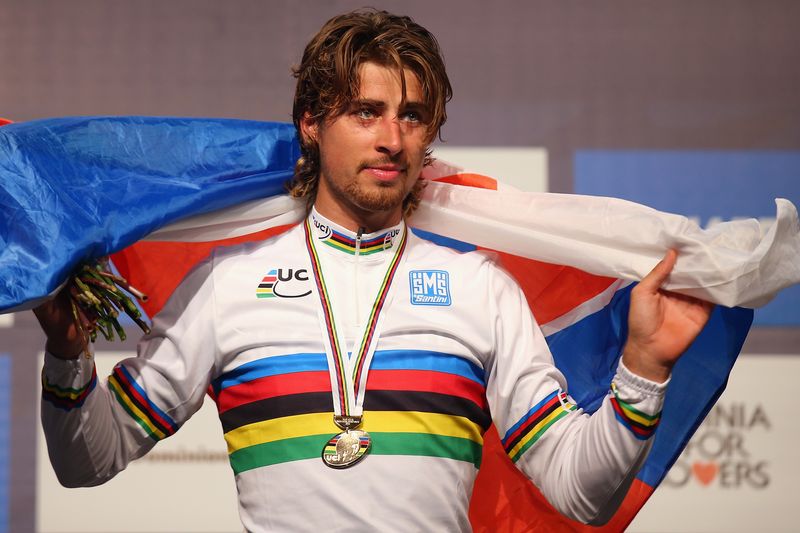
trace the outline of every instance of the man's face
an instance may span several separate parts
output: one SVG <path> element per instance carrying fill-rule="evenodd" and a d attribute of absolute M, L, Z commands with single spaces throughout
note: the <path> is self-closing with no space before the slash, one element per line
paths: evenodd
<path fill-rule="evenodd" d="M 428 134 L 429 111 L 424 104 L 419 81 L 412 71 L 405 69 L 406 101 L 402 101 L 401 77 L 398 70 L 367 61 L 359 67 L 360 82 L 359 95 L 342 114 L 321 124 L 301 122 L 302 134 L 315 138 L 319 144 L 321 168 L 319 186 L 315 206 L 323 214 L 346 226 L 371 224 L 390 225 L 398 222 L 402 214 L 402 202 L 420 175 L 429 141 Z"/>

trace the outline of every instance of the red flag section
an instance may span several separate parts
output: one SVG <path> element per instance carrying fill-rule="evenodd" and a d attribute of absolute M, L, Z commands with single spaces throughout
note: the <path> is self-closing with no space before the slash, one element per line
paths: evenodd
<path fill-rule="evenodd" d="M 158 313 L 174 290 L 193 267 L 208 256 L 215 247 L 263 240 L 286 231 L 292 225 L 285 225 L 238 237 L 210 242 L 193 243 L 183 242 L 157 242 L 141 241 L 111 256 L 113 263 L 130 284 L 148 295 L 148 300 L 140 304 L 150 317 Z"/>
<path fill-rule="evenodd" d="M 522 288 L 538 324 L 545 324 L 573 309 L 577 305 L 599 294 L 609 287 L 617 279 L 592 275 L 572 267 L 541 262 L 501 252 L 496 252 L 499 256 L 502 265 L 515 278 Z"/>
<path fill-rule="evenodd" d="M 518 533 L 535 531 L 545 533 L 608 533 L 624 531 L 653 492 L 652 488 L 638 479 L 635 480 L 622 505 L 609 523 L 602 527 L 591 527 L 566 518 L 550 505 L 535 486 L 512 464 L 502 447 L 496 430 L 493 425 L 485 435 L 481 468 L 477 477 L 470 505 L 469 516 L 475 533 L 498 532 Z"/>

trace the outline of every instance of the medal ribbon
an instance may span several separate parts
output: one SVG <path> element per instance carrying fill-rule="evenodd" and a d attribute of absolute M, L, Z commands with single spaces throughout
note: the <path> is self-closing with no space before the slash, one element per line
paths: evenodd
<path fill-rule="evenodd" d="M 331 382 L 334 394 L 334 405 L 335 415 L 354 416 L 361 416 L 366 378 L 378 335 L 378 326 L 382 311 L 388 298 L 393 279 L 398 268 L 406 246 L 407 228 L 404 229 L 376 296 L 355 356 L 350 360 L 342 350 L 339 333 L 336 326 L 330 299 L 313 237 L 310 217 L 305 222 L 305 239 L 315 283 L 321 306 L 321 320 L 327 341 L 326 350 L 328 354 Z"/>

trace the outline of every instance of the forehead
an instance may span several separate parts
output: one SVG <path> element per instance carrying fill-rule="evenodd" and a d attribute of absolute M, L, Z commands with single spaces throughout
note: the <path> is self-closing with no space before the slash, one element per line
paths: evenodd
<path fill-rule="evenodd" d="M 376 100 L 390 104 L 398 104 L 402 101 L 411 102 L 423 102 L 423 98 L 420 81 L 415 73 L 405 66 L 402 70 L 402 78 L 400 69 L 396 67 L 386 66 L 370 61 L 362 63 L 359 67 L 359 86 L 358 99 Z M 402 79 L 405 78 L 405 99 L 403 94 Z"/>

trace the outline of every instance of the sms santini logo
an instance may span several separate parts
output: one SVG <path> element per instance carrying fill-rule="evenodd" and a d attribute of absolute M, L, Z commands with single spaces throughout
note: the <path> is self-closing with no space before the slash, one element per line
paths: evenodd
<path fill-rule="evenodd" d="M 451 299 L 449 285 L 449 276 L 448 272 L 441 270 L 416 270 L 409 273 L 410 296 L 411 304 L 416 305 L 443 306 L 447 306 L 451 305 Z"/>

